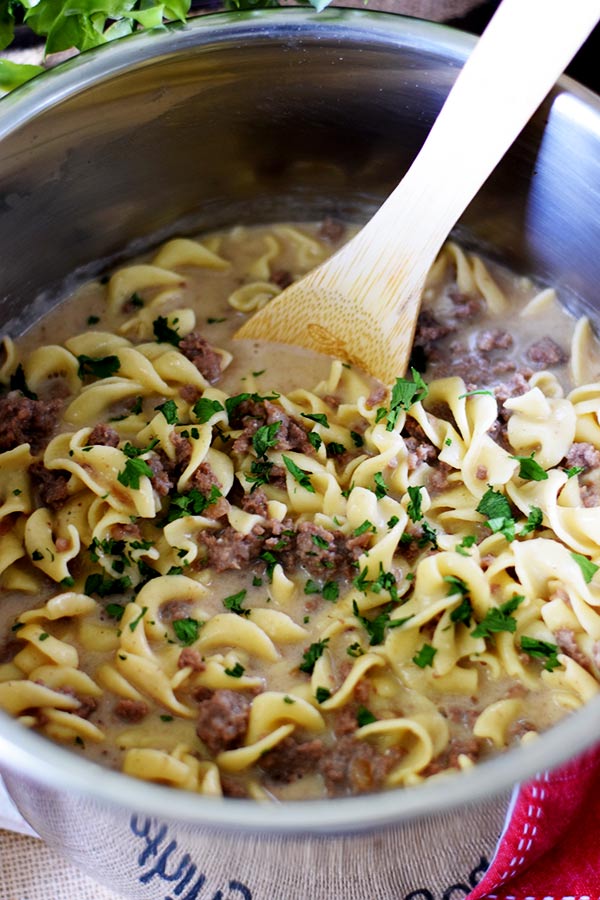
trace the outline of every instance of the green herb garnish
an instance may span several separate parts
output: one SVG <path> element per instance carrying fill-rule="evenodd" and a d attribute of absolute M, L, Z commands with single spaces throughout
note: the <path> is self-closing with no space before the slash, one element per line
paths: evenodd
<path fill-rule="evenodd" d="M 317 660 L 322 656 L 330 638 L 326 638 L 322 641 L 312 643 L 305 651 L 304 650 L 302 661 L 299 665 L 299 670 L 312 675 Z"/>
<path fill-rule="evenodd" d="M 120 367 L 120 361 L 118 356 L 114 355 L 110 355 L 103 357 L 92 357 L 82 354 L 76 357 L 79 363 L 78 372 L 79 379 L 83 379 L 87 376 L 92 376 L 101 379 L 110 377 L 118 371 Z"/>
<path fill-rule="evenodd" d="M 200 629 L 204 623 L 191 617 L 177 619 L 172 622 L 173 630 L 178 640 L 185 646 L 189 646 L 197 640 Z"/>
<path fill-rule="evenodd" d="M 437 649 L 428 644 L 424 644 L 411 660 L 421 668 L 432 666 L 434 658 L 437 652 Z"/>

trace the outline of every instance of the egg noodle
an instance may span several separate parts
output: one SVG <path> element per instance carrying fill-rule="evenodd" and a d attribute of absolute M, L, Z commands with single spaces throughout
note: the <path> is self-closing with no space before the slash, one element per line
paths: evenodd
<path fill-rule="evenodd" d="M 166 243 L 151 260 L 125 266 L 93 286 L 93 312 L 83 330 L 53 344 L 46 339 L 28 351 L 5 337 L 0 379 L 6 390 L 2 415 L 13 421 L 0 454 L 0 583 L 4 606 L 5 653 L 0 668 L 0 706 L 24 725 L 130 775 L 206 794 L 292 799 L 413 785 L 527 740 L 598 693 L 600 672 L 600 507 L 594 503 L 600 433 L 600 383 L 587 383 L 592 333 L 586 319 L 574 325 L 568 394 L 551 366 L 533 371 L 522 390 L 502 402 L 489 382 L 479 387 L 457 375 L 431 379 L 414 368 L 387 390 L 337 360 L 317 385 L 277 390 L 277 378 L 293 384 L 292 350 L 253 348 L 270 372 L 234 370 L 237 346 L 218 349 L 197 338 L 204 318 L 203 277 L 220 287 L 228 331 L 282 290 L 288 274 L 276 269 L 282 257 L 295 278 L 332 250 L 311 228 L 274 227 Z M 555 294 L 529 287 L 523 307 L 514 311 L 503 282 L 478 258 L 449 243 L 431 273 L 427 296 L 439 297 L 449 286 L 480 303 L 487 317 L 542 323 Z M 54 411 L 44 434 L 23 439 L 43 407 Z M 573 448 L 579 447 L 583 465 L 572 465 Z M 304 373 L 324 365 L 307 358 Z"/>

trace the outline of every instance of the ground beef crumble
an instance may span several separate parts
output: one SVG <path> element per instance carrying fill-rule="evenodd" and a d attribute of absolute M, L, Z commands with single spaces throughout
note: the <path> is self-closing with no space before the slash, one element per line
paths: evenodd
<path fill-rule="evenodd" d="M 225 750 L 233 749 L 241 745 L 246 734 L 248 724 L 251 702 L 249 698 L 238 692 L 225 689 L 219 689 L 206 698 L 200 701 L 198 707 L 197 734 L 212 755 L 216 755 Z"/>
<path fill-rule="evenodd" d="M 11 450 L 25 443 L 29 443 L 32 454 L 37 455 L 44 449 L 55 430 L 63 404 L 61 399 L 43 400 L 31 399 L 24 396 L 18 391 L 13 391 L 0 399 L 0 452 Z"/>
<path fill-rule="evenodd" d="M 209 383 L 213 384 L 219 380 L 222 368 L 222 358 L 220 354 L 216 352 L 206 339 L 197 332 L 191 332 L 182 339 L 179 344 L 179 349 L 182 354 L 192 362 Z"/>

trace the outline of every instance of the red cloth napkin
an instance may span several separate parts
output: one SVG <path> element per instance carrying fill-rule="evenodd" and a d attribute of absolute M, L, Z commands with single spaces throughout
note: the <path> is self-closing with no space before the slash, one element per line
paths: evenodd
<path fill-rule="evenodd" d="M 520 787 L 492 862 L 484 877 L 466 900 L 570 900 L 600 900 L 600 745 L 558 769 L 544 773 Z"/>

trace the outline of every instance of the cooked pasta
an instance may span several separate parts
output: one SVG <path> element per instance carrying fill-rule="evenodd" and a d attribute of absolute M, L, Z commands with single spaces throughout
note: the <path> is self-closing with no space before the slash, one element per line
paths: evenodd
<path fill-rule="evenodd" d="M 588 321 L 571 322 L 550 288 L 541 290 L 449 242 L 430 273 L 409 374 L 384 387 L 342 363 L 299 350 L 230 341 L 240 322 L 332 251 L 344 238 L 344 227 L 329 221 L 319 226 L 241 227 L 200 240 L 172 239 L 154 254 L 83 286 L 64 308 L 17 341 L 4 337 L 0 376 L 0 562 L 1 610 L 0 706 L 28 727 L 131 776 L 209 795 L 289 799 L 338 795 L 420 784 L 529 740 L 599 692 L 600 671 L 600 355 Z"/>

